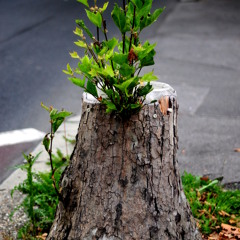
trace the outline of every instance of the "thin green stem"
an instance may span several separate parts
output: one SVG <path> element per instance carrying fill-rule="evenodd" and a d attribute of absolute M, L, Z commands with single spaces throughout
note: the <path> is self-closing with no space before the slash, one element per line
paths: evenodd
<path fill-rule="evenodd" d="M 52 172 L 51 174 L 51 178 L 53 182 L 54 188 L 58 196 L 59 200 L 63 199 L 62 198 L 62 197 L 57 188 L 56 183 L 55 177 L 54 174 L 56 169 L 54 169 L 53 165 L 52 154 L 53 140 L 54 136 L 53 131 L 53 125 L 51 120 L 51 125 L 50 140 L 50 147 L 49 152 L 48 150 L 50 160 L 51 172 Z"/>

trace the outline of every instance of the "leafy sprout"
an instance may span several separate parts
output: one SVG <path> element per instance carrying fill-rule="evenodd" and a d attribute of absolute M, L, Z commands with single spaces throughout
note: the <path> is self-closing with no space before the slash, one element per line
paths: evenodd
<path fill-rule="evenodd" d="M 116 3 L 111 13 L 112 19 L 119 30 L 121 34 L 121 40 L 114 38 L 108 39 L 108 33 L 106 21 L 104 18 L 104 13 L 108 6 L 108 1 L 101 7 L 97 6 L 96 1 L 94 1 L 94 6 L 90 6 L 89 0 L 77 0 L 85 6 L 86 14 L 89 20 L 96 28 L 96 36 L 92 33 L 86 25 L 83 20 L 76 20 L 77 26 L 74 33 L 80 38 L 74 43 L 85 51 L 85 55 L 81 58 L 77 52 L 70 52 L 71 57 L 78 60 L 77 68 L 73 68 L 67 63 L 67 69 L 62 71 L 68 75 L 71 82 L 85 90 L 85 92 L 89 93 L 100 102 L 106 106 L 106 112 L 115 114 L 125 118 L 137 112 L 144 106 L 144 102 L 147 94 L 153 90 L 151 81 L 158 79 L 152 72 L 140 75 L 142 68 L 148 66 L 154 65 L 155 48 L 156 44 L 150 44 L 149 41 L 141 42 L 139 37 L 142 30 L 156 21 L 165 8 L 158 8 L 151 14 L 152 4 L 153 0 L 128 0 L 127 3 L 123 0 L 123 8 Z M 104 39 L 100 39 L 100 31 L 104 34 Z"/>

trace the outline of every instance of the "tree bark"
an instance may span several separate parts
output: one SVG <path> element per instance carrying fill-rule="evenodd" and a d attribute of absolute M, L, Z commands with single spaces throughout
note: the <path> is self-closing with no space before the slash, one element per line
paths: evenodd
<path fill-rule="evenodd" d="M 177 115 L 178 107 L 175 96 L 169 90 L 159 89 L 151 94 L 150 98 L 158 96 L 159 102 L 147 105 L 137 114 L 125 121 L 119 119 L 105 113 L 105 108 L 100 104 L 87 100 L 86 95 L 82 105 L 82 114 L 78 132 L 76 145 L 69 165 L 64 172 L 61 182 L 61 191 L 63 200 L 59 204 L 54 222 L 49 234 L 48 239 L 115 240 L 119 239 L 130 240 L 166 239 L 187 240 L 202 239 L 198 231 L 188 203 L 183 191 L 176 156 L 178 139 L 177 134 Z"/>

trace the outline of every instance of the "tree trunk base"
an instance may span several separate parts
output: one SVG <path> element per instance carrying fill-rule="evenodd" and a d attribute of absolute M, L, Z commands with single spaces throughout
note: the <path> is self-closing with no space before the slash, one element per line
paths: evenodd
<path fill-rule="evenodd" d="M 178 108 L 176 98 L 173 94 L 161 94 L 157 91 L 159 103 L 147 105 L 137 114 L 126 121 L 122 121 L 112 116 L 106 114 L 104 106 L 85 99 L 82 106 L 82 114 L 75 148 L 69 165 L 63 174 L 61 184 L 63 201 L 59 203 L 55 220 L 47 239 L 75 239 L 90 240 L 94 239 L 109 240 L 120 240 L 176 239 L 193 240 L 201 238 L 182 188 L 176 155 L 178 138 L 177 133 L 177 112 Z"/>

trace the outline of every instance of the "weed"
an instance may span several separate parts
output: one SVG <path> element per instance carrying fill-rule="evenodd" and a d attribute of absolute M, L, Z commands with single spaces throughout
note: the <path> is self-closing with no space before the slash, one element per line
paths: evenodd
<path fill-rule="evenodd" d="M 111 13 L 112 19 L 121 34 L 121 39 L 114 38 L 109 39 L 106 21 L 104 16 L 109 2 L 105 2 L 102 7 L 97 6 L 97 1 L 94 2 L 94 6 L 90 5 L 93 1 L 83 0 L 77 0 L 84 5 L 88 20 L 96 27 L 96 36 L 92 33 L 83 20 L 75 20 L 78 26 L 74 32 L 80 39 L 74 43 L 84 51 L 84 57 L 79 56 L 77 52 L 71 52 L 70 56 L 78 61 L 77 68 L 72 68 L 68 63 L 66 70 L 62 71 L 69 76 L 69 80 L 89 93 L 101 103 L 105 105 L 107 113 L 113 113 L 123 118 L 125 118 L 139 111 L 145 104 L 146 95 L 153 90 L 151 81 L 158 80 L 153 71 L 140 75 L 141 70 L 145 67 L 154 65 L 155 48 L 156 44 L 152 44 L 148 41 L 142 42 L 139 37 L 143 30 L 155 22 L 165 8 L 158 8 L 151 14 L 152 1 L 143 1 L 137 0 L 122 1 L 122 7 L 116 3 Z"/>
<path fill-rule="evenodd" d="M 43 108 L 49 112 L 51 128 L 51 132 L 46 134 L 43 140 L 43 145 L 49 156 L 49 160 L 50 170 L 45 172 L 33 172 L 32 167 L 35 162 L 41 153 L 38 153 L 35 157 L 30 154 L 28 155 L 22 154 L 26 160 L 26 163 L 15 167 L 27 172 L 27 178 L 11 191 L 11 196 L 17 190 L 25 195 L 24 196 L 23 200 L 14 210 L 11 215 L 12 217 L 16 210 L 22 208 L 27 216 L 29 220 L 18 232 L 18 238 L 25 239 L 35 239 L 35 236 L 48 232 L 54 219 L 56 208 L 61 197 L 59 189 L 59 183 L 62 172 L 68 164 L 69 160 L 69 157 L 64 157 L 59 148 L 55 156 L 52 152 L 52 148 L 54 135 L 59 127 L 63 122 L 65 118 L 72 113 L 64 111 L 59 111 L 51 107 L 49 108 L 42 104 L 41 104 Z"/>
<path fill-rule="evenodd" d="M 182 180 L 185 194 L 191 206 L 192 212 L 198 223 L 198 225 L 202 233 L 207 235 L 215 231 L 219 233 L 220 229 L 221 223 L 227 223 L 236 226 L 240 223 L 240 191 L 238 190 L 233 191 L 229 190 L 225 190 L 220 186 L 216 180 L 213 181 L 206 179 L 194 176 L 188 173 L 183 173 Z"/>
<path fill-rule="evenodd" d="M 27 178 L 21 183 L 17 186 L 15 186 L 11 193 L 12 194 L 17 190 L 24 194 L 24 198 L 20 205 L 16 207 L 12 214 L 21 207 L 27 215 L 30 220 L 18 231 L 18 238 L 32 239 L 26 236 L 35 236 L 38 234 L 48 232 L 54 219 L 55 211 L 59 201 L 57 192 L 55 191 L 51 177 L 52 175 L 51 171 L 41 172 L 36 172 L 38 173 L 32 171 L 32 166 L 37 158 L 38 154 L 34 159 L 32 155 L 25 156 L 27 159 L 27 163 L 19 166 L 18 167 L 27 172 Z M 62 172 L 68 163 L 68 158 L 63 157 L 58 149 L 57 155 L 53 155 L 53 166 L 56 168 L 55 175 L 56 182 L 58 185 Z"/>

